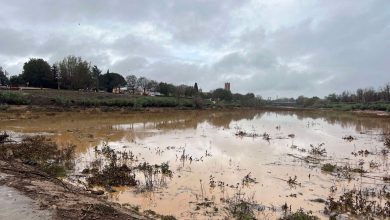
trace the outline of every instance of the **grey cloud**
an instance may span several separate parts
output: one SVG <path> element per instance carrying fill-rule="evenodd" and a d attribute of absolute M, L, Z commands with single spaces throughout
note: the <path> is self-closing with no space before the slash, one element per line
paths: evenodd
<path fill-rule="evenodd" d="M 370 86 L 377 87 L 390 80 L 388 73 L 390 66 L 388 60 L 390 48 L 390 2 L 383 0 L 357 1 L 314 1 L 309 4 L 298 1 L 286 10 L 288 14 L 283 14 L 277 9 L 283 1 L 274 3 L 273 7 L 264 6 L 266 2 L 228 0 L 224 1 L 214 0 L 183 1 L 179 0 L 161 1 L 123 1 L 119 0 L 107 1 L 78 0 L 58 1 L 39 0 L 35 1 L 20 0 L 10 1 L 0 0 L 2 11 L 0 15 L 0 64 L 13 74 L 20 73 L 23 64 L 29 57 L 42 57 L 53 63 L 68 55 L 81 56 L 101 68 L 124 74 L 144 75 L 161 81 L 192 84 L 197 81 L 205 91 L 223 86 L 224 81 L 231 81 L 234 92 L 253 92 L 267 96 L 325 95 L 331 92 L 339 92 L 345 89 L 353 90 L 357 88 Z M 140 30 L 145 24 L 147 30 Z M 305 6 L 296 7 L 297 3 Z"/>

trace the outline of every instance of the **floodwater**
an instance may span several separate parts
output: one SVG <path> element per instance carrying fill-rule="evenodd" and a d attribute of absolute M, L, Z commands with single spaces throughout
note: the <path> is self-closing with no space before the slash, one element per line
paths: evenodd
<path fill-rule="evenodd" d="M 238 197 L 259 205 L 255 214 L 260 218 L 274 219 L 282 215 L 282 205 L 287 204 L 293 211 L 301 208 L 311 211 L 320 218 L 328 218 L 323 212 L 325 205 L 315 200 L 321 199 L 325 200 L 332 194 L 339 194 L 345 189 L 356 187 L 378 187 L 384 184 L 379 177 L 387 175 L 389 163 L 386 156 L 380 156 L 379 152 L 383 149 L 383 134 L 390 134 L 390 119 L 339 112 L 313 111 L 273 111 L 241 110 L 219 111 L 203 110 L 205 111 L 173 111 L 149 113 L 105 113 L 101 112 L 63 113 L 32 113 L 13 115 L 0 114 L 0 129 L 8 132 L 15 138 L 25 135 L 41 134 L 48 135 L 61 146 L 73 144 L 77 146 L 77 155 L 75 161 L 75 168 L 69 177 L 69 181 L 82 180 L 82 171 L 98 158 L 94 148 L 100 149 L 104 146 L 109 146 L 117 152 L 131 152 L 134 157 L 130 164 L 134 165 L 146 162 L 153 165 L 167 162 L 173 173 L 171 177 L 159 175 L 154 178 L 155 186 L 150 191 L 139 187 L 117 187 L 113 193 L 109 193 L 109 199 L 115 202 L 139 206 L 141 210 L 152 210 L 163 215 L 173 215 L 180 219 L 220 219 L 229 215 L 225 203 Z M 321 164 L 328 163 L 361 167 L 369 171 L 366 175 L 355 174 L 349 180 L 321 171 Z M 301 159 L 309 155 L 310 145 L 317 146 L 321 145 L 326 151 L 326 156 L 322 156 L 319 163 L 308 163 Z M 145 176 L 141 173 L 135 173 L 140 186 L 145 183 Z M 240 131 L 257 134 L 253 137 L 235 135 Z M 352 155 L 360 150 L 368 150 L 371 155 Z M 296 177 L 297 184 L 288 184 L 286 180 Z M 243 183 L 243 179 L 247 176 L 256 180 Z M 212 206 L 198 205 L 203 201 L 211 202 Z M 344 140 L 344 136 L 351 136 L 355 139 L 351 141 Z M 269 134 L 270 140 L 263 139 L 264 133 Z M 378 165 L 373 168 L 368 165 L 373 161 Z M 331 192 L 330 187 L 337 187 L 336 191 Z"/>

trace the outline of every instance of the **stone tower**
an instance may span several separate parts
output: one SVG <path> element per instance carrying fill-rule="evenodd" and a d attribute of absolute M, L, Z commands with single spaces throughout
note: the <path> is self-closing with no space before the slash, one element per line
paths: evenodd
<path fill-rule="evenodd" d="M 230 91 L 230 82 L 226 82 L 224 88 L 225 90 Z"/>

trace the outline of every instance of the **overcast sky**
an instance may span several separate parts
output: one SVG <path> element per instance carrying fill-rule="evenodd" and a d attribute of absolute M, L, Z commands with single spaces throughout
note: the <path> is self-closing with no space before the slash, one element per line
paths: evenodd
<path fill-rule="evenodd" d="M 24 62 L 33 57 L 44 58 L 51 64 L 69 55 L 80 56 L 102 69 L 127 75 L 132 74 L 145 76 L 160 81 L 193 85 L 196 81 L 204 91 L 222 87 L 224 82 L 231 82 L 232 92 L 252 92 L 266 97 L 308 95 L 323 96 L 332 92 L 347 90 L 355 91 L 358 87 L 379 87 L 390 81 L 390 0 L 326 0 L 320 1 L 306 0 L 205 0 L 199 1 L 175 0 L 122 0 L 61 0 L 0 0 L 0 65 L 12 74 L 20 74 Z"/>

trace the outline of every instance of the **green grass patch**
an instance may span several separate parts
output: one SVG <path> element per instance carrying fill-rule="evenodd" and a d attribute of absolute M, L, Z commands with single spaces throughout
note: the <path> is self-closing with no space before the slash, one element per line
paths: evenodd
<path fill-rule="evenodd" d="M 27 105 L 31 103 L 31 101 L 25 96 L 22 93 L 18 92 L 4 91 L 6 92 L 0 92 L 0 104 L 19 105 Z"/>
<path fill-rule="evenodd" d="M 321 170 L 325 172 L 334 172 L 336 170 L 337 166 L 329 163 L 325 163 L 327 164 L 322 165 Z"/>
<path fill-rule="evenodd" d="M 302 209 L 300 209 L 295 212 L 284 216 L 285 217 L 280 218 L 280 220 L 319 220 L 319 218 L 318 217 L 313 215 L 311 211 L 307 212 L 306 212 Z"/>

